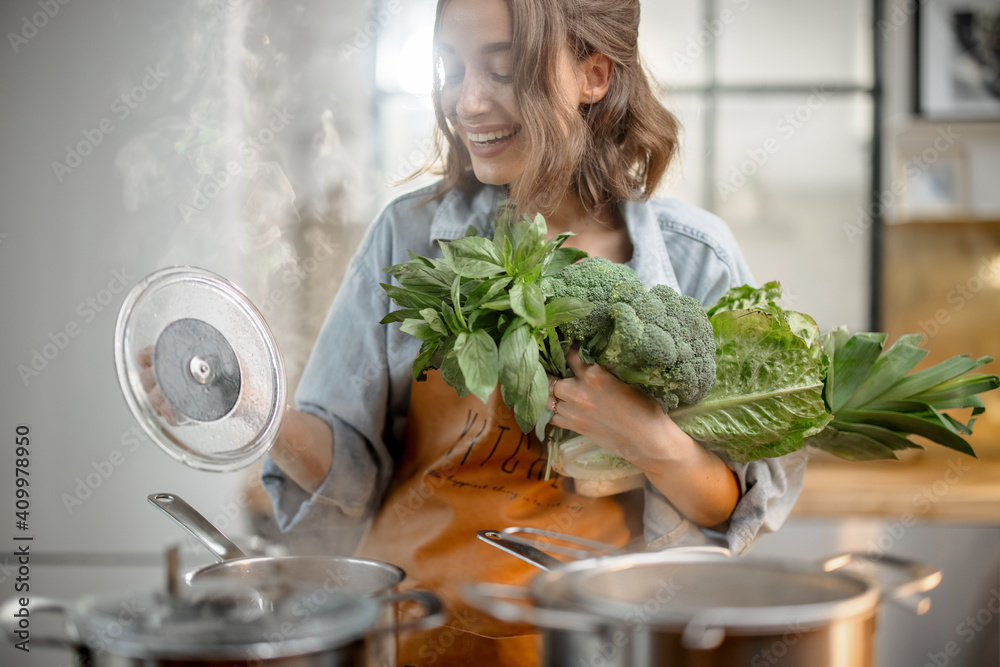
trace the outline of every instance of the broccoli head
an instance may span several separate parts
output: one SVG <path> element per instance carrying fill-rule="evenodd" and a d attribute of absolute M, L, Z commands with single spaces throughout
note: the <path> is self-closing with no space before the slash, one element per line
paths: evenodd
<path fill-rule="evenodd" d="M 559 327 L 560 336 L 580 345 L 583 352 L 622 380 L 642 387 L 669 410 L 684 404 L 695 404 L 709 394 L 715 379 L 715 346 L 712 327 L 704 308 L 697 300 L 680 294 L 666 285 L 659 285 L 647 291 L 640 279 L 629 267 L 601 258 L 590 258 L 565 268 L 549 284 L 554 296 L 573 296 L 591 301 L 595 306 L 590 315 Z"/>
<path fill-rule="evenodd" d="M 633 270 L 626 265 L 615 263 L 604 258 L 594 257 L 567 266 L 554 276 L 548 279 L 547 284 L 552 297 L 571 296 L 589 301 L 595 306 L 589 315 L 561 326 L 558 330 L 562 336 L 578 344 L 588 343 L 594 337 L 610 331 L 611 325 L 609 310 L 610 304 L 614 301 L 613 292 L 616 288 L 623 291 L 627 289 L 645 292 L 645 287 Z"/>

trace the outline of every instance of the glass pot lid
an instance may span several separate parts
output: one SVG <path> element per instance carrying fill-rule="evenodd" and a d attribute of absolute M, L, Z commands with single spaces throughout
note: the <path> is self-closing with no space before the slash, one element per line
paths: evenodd
<path fill-rule="evenodd" d="M 380 600 L 336 592 L 319 595 L 313 590 L 271 602 L 249 594 L 244 587 L 223 588 L 215 586 L 203 590 L 192 588 L 182 597 L 174 597 L 161 592 L 86 597 L 68 606 L 66 610 L 71 638 L 80 644 L 108 649 L 115 654 L 135 658 L 229 660 L 243 659 L 258 664 L 260 660 L 309 654 L 343 646 L 363 637 L 372 631 L 379 619 Z"/>
<path fill-rule="evenodd" d="M 172 267 L 150 274 L 129 292 L 119 313 L 115 334 L 115 358 L 120 387 L 133 414 L 151 439 L 171 456 L 193 468 L 214 471 L 230 471 L 245 467 L 264 454 L 276 438 L 285 403 L 285 381 L 282 360 L 270 329 L 249 298 L 236 285 L 209 271 L 191 267 Z"/>

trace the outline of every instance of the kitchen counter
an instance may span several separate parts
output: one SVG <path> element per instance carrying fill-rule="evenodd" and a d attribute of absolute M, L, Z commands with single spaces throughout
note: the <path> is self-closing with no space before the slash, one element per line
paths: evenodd
<path fill-rule="evenodd" d="M 930 457 L 908 461 L 844 462 L 822 453 L 815 453 L 811 458 L 802 493 L 791 515 L 796 518 L 829 518 L 850 515 L 879 516 L 894 520 L 939 521 L 1000 524 L 1000 459 L 977 460 L 958 454 L 945 458 Z"/>

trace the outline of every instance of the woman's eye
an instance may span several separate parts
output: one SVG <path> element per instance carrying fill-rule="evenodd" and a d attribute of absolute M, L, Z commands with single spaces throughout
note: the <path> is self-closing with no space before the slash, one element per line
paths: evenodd
<path fill-rule="evenodd" d="M 509 75 L 504 75 L 493 73 L 492 78 L 497 82 L 503 84 L 508 84 L 513 81 L 513 77 Z"/>
<path fill-rule="evenodd" d="M 445 71 L 443 75 L 443 82 L 446 84 L 453 84 L 461 81 L 465 73 L 461 71 L 455 71 L 449 72 Z"/>

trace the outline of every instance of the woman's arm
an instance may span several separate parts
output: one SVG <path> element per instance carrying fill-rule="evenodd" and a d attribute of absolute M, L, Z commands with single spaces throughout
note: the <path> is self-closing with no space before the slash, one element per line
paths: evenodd
<path fill-rule="evenodd" d="M 329 426 L 321 419 L 313 415 L 288 408 L 285 412 L 277 439 L 269 451 L 269 455 L 282 471 L 303 489 L 311 493 L 315 493 L 329 474 L 333 456 L 333 437 Z"/>
<path fill-rule="evenodd" d="M 606 449 L 625 458 L 643 470 L 650 481 L 682 514 L 695 523 L 709 528 L 727 521 L 736 507 L 740 494 L 738 482 L 724 461 L 704 448 L 681 430 L 651 396 L 621 381 L 597 364 L 585 364 L 574 349 L 567 357 L 575 377 L 558 380 L 553 387 L 554 397 L 558 399 L 558 413 L 552 419 L 552 425 L 566 428 L 589 438 Z"/>

